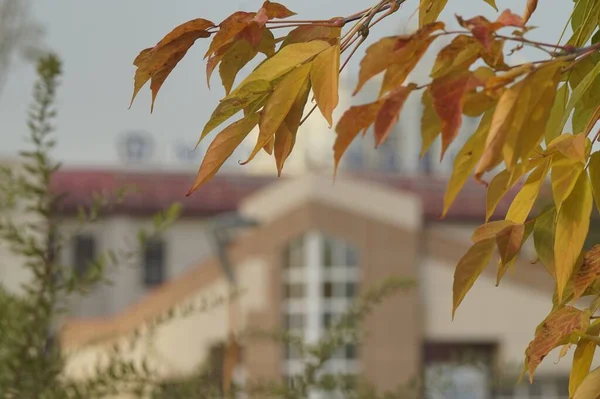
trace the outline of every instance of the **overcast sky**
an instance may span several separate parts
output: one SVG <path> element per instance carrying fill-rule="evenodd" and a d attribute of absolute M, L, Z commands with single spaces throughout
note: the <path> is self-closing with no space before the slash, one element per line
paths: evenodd
<path fill-rule="evenodd" d="M 116 147 L 117 137 L 124 131 L 142 129 L 152 134 L 158 145 L 157 158 L 169 163 L 174 157 L 174 146 L 181 142 L 191 145 L 195 142 L 208 116 L 223 93 L 216 78 L 211 92 L 205 85 L 205 65 L 202 59 L 207 43 L 199 41 L 165 83 L 159 94 L 153 116 L 149 112 L 149 89 L 142 90 L 131 110 L 127 109 L 131 93 L 134 68 L 130 63 L 141 49 L 152 46 L 177 24 L 200 16 L 217 23 L 229 14 L 238 9 L 253 11 L 260 7 L 262 0 L 170 0 L 85 0 L 35 0 L 34 13 L 47 30 L 45 41 L 47 48 L 57 52 L 64 61 L 64 76 L 59 95 L 58 146 L 55 156 L 71 165 L 104 165 L 118 162 Z M 7 86 L 0 96 L 0 155 L 13 155 L 23 144 L 26 111 L 34 78 L 34 67 L 20 65 L 13 70 Z M 356 12 L 370 4 L 371 0 L 283 0 L 285 4 L 303 19 L 324 18 Z M 543 27 L 531 33 L 530 37 L 550 41 L 556 40 L 569 14 L 572 1 L 542 0 L 540 9 L 530 23 Z M 414 28 L 416 0 L 408 0 L 402 11 L 372 32 L 370 42 L 382 36 Z M 492 17 L 495 12 L 481 0 L 451 0 L 442 18 L 448 20 L 455 12 L 465 17 L 482 14 Z M 498 7 L 521 13 L 525 0 L 497 0 Z M 349 76 L 356 76 L 357 66 L 356 62 L 349 67 Z"/>

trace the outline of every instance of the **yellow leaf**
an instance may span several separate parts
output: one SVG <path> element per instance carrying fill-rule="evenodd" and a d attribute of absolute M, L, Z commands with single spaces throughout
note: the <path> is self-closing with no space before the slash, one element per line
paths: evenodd
<path fill-rule="evenodd" d="M 582 99 L 588 92 L 592 87 L 596 79 L 600 74 L 600 63 L 597 63 L 594 68 L 590 71 L 574 89 L 564 111 L 562 121 L 556 129 L 557 132 L 561 132 L 566 124 L 572 112 L 575 107 Z M 600 6 L 598 8 L 600 11 Z"/>
<path fill-rule="evenodd" d="M 430 90 L 428 87 L 424 92 L 422 98 L 423 112 L 421 118 L 421 127 L 422 147 L 420 157 L 423 157 L 429 148 L 437 138 L 441 132 L 441 121 L 433 105 L 433 99 L 432 99 Z"/>
<path fill-rule="evenodd" d="M 541 187 L 548 172 L 550 163 L 550 160 L 540 160 L 542 161 L 528 177 L 523 186 L 514 199 L 510 206 L 505 219 L 518 223 L 524 223 L 528 216 L 539 194 Z"/>
<path fill-rule="evenodd" d="M 579 134 L 575 135 L 569 134 L 562 134 L 548 145 L 549 150 L 553 149 L 557 150 L 568 158 L 583 163 L 587 162 L 587 148 L 592 146 L 590 142 L 588 145 L 588 140 L 585 134 Z"/>
<path fill-rule="evenodd" d="M 328 42 L 320 40 L 315 40 L 304 43 L 294 43 L 282 48 L 270 58 L 266 60 L 261 64 L 241 82 L 237 89 L 235 89 L 228 97 L 235 97 L 238 91 L 243 90 L 244 86 L 253 81 L 260 80 L 272 81 L 288 73 L 293 69 L 314 57 L 331 46 Z"/>
<path fill-rule="evenodd" d="M 331 128 L 333 122 L 333 112 L 337 106 L 339 101 L 339 79 L 340 57 L 340 45 L 335 45 L 322 52 L 314 59 L 310 73 L 310 77 L 316 102 L 321 112 Z"/>
<path fill-rule="evenodd" d="M 358 82 L 353 94 L 355 96 L 370 79 L 387 69 L 391 63 L 391 56 L 395 50 L 396 45 L 398 41 L 397 37 L 393 36 L 394 37 L 385 37 L 368 47 L 365 54 L 360 63 L 360 68 Z"/>
<path fill-rule="evenodd" d="M 586 238 L 589 230 L 590 219 L 593 203 L 591 188 L 588 178 L 587 173 L 583 172 L 579 176 L 571 193 L 565 201 L 558 212 L 555 237 L 554 252 L 558 297 L 560 302 L 565 287 L 570 278 L 584 244 Z"/>
<path fill-rule="evenodd" d="M 263 99 L 270 94 L 273 89 L 270 82 L 263 80 L 258 80 L 252 82 L 244 87 L 243 90 L 239 90 L 236 97 L 230 96 L 219 103 L 217 107 L 213 112 L 209 120 L 205 125 L 198 143 L 213 130 L 231 117 L 256 101 Z"/>
<path fill-rule="evenodd" d="M 600 391 L 600 368 L 597 368 L 586 376 L 576 390 L 573 396 L 573 399 L 597 399 Z"/>
<path fill-rule="evenodd" d="M 249 157 L 241 164 L 246 164 L 252 160 L 264 145 L 272 139 L 288 114 L 309 77 L 311 66 L 310 62 L 295 69 L 288 74 L 280 81 L 267 101 L 261 113 L 259 128 L 260 128 L 257 143 Z"/>
<path fill-rule="evenodd" d="M 496 286 L 499 286 L 500 283 L 505 274 L 508 269 L 513 267 L 517 259 L 516 255 L 508 258 L 509 260 L 505 261 L 501 258 L 499 259 L 498 264 L 498 268 L 496 282 Z M 530 220 L 523 225 L 524 232 L 521 238 L 520 242 L 515 242 L 515 246 L 514 250 L 515 255 L 520 251 L 525 242 L 526 242 L 533 231 L 535 220 Z M 501 235 L 496 236 L 496 242 L 500 251 L 501 246 L 505 243 L 497 241 Z"/>
<path fill-rule="evenodd" d="M 555 231 L 556 209 L 555 207 L 551 207 L 540 214 L 536 219 L 533 233 L 534 245 L 538 257 L 541 262 L 546 268 L 553 279 L 556 279 L 556 275 L 554 263 L 554 243 Z"/>
<path fill-rule="evenodd" d="M 484 115 L 475 133 L 469 139 L 459 152 L 454 161 L 453 171 L 448 183 L 444 198 L 444 207 L 442 217 L 446 215 L 450 207 L 467 180 L 482 155 L 485 142 L 490 126 L 493 114 L 493 109 Z"/>
<path fill-rule="evenodd" d="M 334 27 L 318 25 L 301 25 L 290 31 L 284 40 L 281 46 L 282 48 L 290 44 L 304 42 L 308 42 L 314 40 L 322 40 L 327 41 L 340 38 L 341 31 L 341 27 Z"/>
<path fill-rule="evenodd" d="M 525 226 L 522 224 L 515 224 L 506 227 L 496 235 L 496 242 L 501 260 L 503 264 L 507 264 L 515 258 L 521 247 L 525 232 Z"/>
<path fill-rule="evenodd" d="M 508 134 L 511 129 L 520 129 L 519 121 L 523 119 L 515 116 L 524 113 L 518 110 L 524 108 L 517 106 L 519 100 L 526 98 L 523 94 L 524 85 L 523 80 L 504 92 L 501 97 L 496 107 L 482 157 L 476 169 L 475 176 L 478 180 L 482 175 L 496 167 L 502 160 L 502 150 Z"/>
<path fill-rule="evenodd" d="M 476 228 L 471 238 L 474 243 L 480 241 L 496 237 L 496 235 L 506 228 L 516 224 L 512 222 L 507 220 L 498 220 L 496 221 L 488 222 Z"/>
<path fill-rule="evenodd" d="M 527 88 L 526 92 L 522 92 L 517 104 L 521 118 L 514 118 L 512 129 L 508 132 L 503 150 L 505 163 L 510 170 L 518 161 L 528 159 L 529 153 L 543 140 L 547 123 L 556 93 L 556 88 L 559 82 L 561 74 L 561 69 L 565 62 L 556 61 L 540 67 L 526 77 L 523 81 Z"/>
<path fill-rule="evenodd" d="M 557 92 L 555 98 L 546 129 L 545 138 L 546 143 L 548 144 L 562 133 L 562 127 L 561 123 L 565 112 L 567 102 L 569 98 L 569 89 L 568 84 L 564 83 Z"/>
<path fill-rule="evenodd" d="M 554 200 L 557 210 L 560 210 L 563 203 L 570 194 L 575 186 L 578 178 L 581 174 L 585 166 L 581 162 L 564 157 L 555 157 L 552 162 L 551 176 L 552 190 Z"/>
<path fill-rule="evenodd" d="M 464 35 L 459 35 L 453 39 L 451 43 L 442 49 L 438 54 L 430 76 L 434 79 L 449 73 L 467 70 L 479 57 L 482 47 L 478 40 L 470 36 Z"/>
<path fill-rule="evenodd" d="M 589 162 L 589 168 L 590 180 L 593 191 L 596 208 L 600 213 L 600 152 L 596 152 L 591 155 Z"/>
<path fill-rule="evenodd" d="M 561 345 L 572 341 L 571 336 L 584 331 L 589 327 L 589 317 L 588 313 L 570 306 L 566 306 L 550 314 L 539 327 L 534 338 L 530 343 L 526 351 L 526 362 L 530 377 L 530 381 L 533 381 L 533 375 L 538 366 L 550 351 Z"/>
<path fill-rule="evenodd" d="M 452 318 L 454 318 L 456 310 L 476 280 L 490 261 L 495 245 L 495 238 L 489 238 L 475 243 L 460 260 L 455 270 L 453 288 L 453 305 Z"/>
<path fill-rule="evenodd" d="M 583 381 L 589 374 L 596 349 L 597 343 L 583 338 L 577 343 L 577 346 L 573 358 L 573 362 L 570 374 L 569 383 L 569 396 L 572 397 L 575 393 Z"/>
<path fill-rule="evenodd" d="M 193 185 L 187 194 L 189 196 L 200 187 L 214 176 L 223 164 L 231 155 L 244 139 L 257 124 L 259 120 L 259 114 L 252 114 L 230 125 L 217 135 L 210 145 L 199 169 L 197 176 Z"/>
<path fill-rule="evenodd" d="M 219 67 L 219 71 L 223 85 L 227 94 L 229 94 L 239 71 L 258 54 L 258 50 L 253 47 L 252 44 L 245 40 L 236 40 L 223 57 Z"/>
<path fill-rule="evenodd" d="M 522 18 L 524 23 L 527 23 L 532 15 L 536 9 L 538 4 L 538 0 L 527 0 L 526 7 Z"/>
<path fill-rule="evenodd" d="M 483 0 L 491 6 L 497 11 L 498 11 L 497 4 L 496 6 L 495 0 Z"/>
<path fill-rule="evenodd" d="M 419 9 L 419 26 L 422 27 L 428 24 L 436 21 L 439 15 L 447 4 L 448 0 L 420 0 Z"/>
<path fill-rule="evenodd" d="M 333 148 L 334 153 L 335 173 L 336 173 L 341 159 L 344 153 L 358 134 L 371 126 L 374 122 L 381 106 L 381 100 L 368 104 L 352 107 L 346 111 L 336 126 L 336 139 Z"/>
<path fill-rule="evenodd" d="M 310 84 L 309 80 L 306 80 L 304 86 L 300 91 L 291 109 L 283 122 L 275 134 L 275 158 L 279 176 L 280 176 L 285 162 L 291 153 L 296 141 L 296 136 L 308 98 L 310 90 Z"/>
<path fill-rule="evenodd" d="M 490 219 L 500 201 L 508 191 L 512 189 L 521 178 L 532 169 L 537 166 L 541 162 L 536 160 L 531 162 L 518 164 L 512 171 L 504 170 L 497 174 L 490 183 L 486 195 L 486 221 Z M 517 223 L 522 223 L 522 221 Z"/>

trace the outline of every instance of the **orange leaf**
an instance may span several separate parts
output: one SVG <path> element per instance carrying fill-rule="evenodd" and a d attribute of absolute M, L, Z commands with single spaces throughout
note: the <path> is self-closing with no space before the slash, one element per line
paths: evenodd
<path fill-rule="evenodd" d="M 327 40 L 340 38 L 341 28 L 337 27 L 323 26 L 301 25 L 288 33 L 288 34 L 283 42 L 281 48 L 293 43 L 308 42 L 314 40 Z"/>
<path fill-rule="evenodd" d="M 471 288 L 476 280 L 488 264 L 492 256 L 495 245 L 495 238 L 489 238 L 475 243 L 460 260 L 455 270 L 453 288 L 453 306 L 452 317 L 454 320 L 455 311 L 463 300 L 467 293 Z"/>
<path fill-rule="evenodd" d="M 572 334 L 583 332 L 589 327 L 589 316 L 580 310 L 570 306 L 567 306 L 550 314 L 544 321 L 536 333 L 535 337 L 530 343 L 526 351 L 526 363 L 530 376 L 530 381 L 533 381 L 533 376 L 536 369 L 541 362 L 547 355 L 551 351 L 562 344 L 570 343 Z"/>
<path fill-rule="evenodd" d="M 399 119 L 401 111 L 409 95 L 417 86 L 414 84 L 409 84 L 407 87 L 401 86 L 382 99 L 382 104 L 377 116 L 374 127 L 375 145 L 377 147 L 383 143 L 387 138 L 390 132 Z"/>
<path fill-rule="evenodd" d="M 506 220 L 498 220 L 496 221 L 488 222 L 476 228 L 472 236 L 472 241 L 476 242 L 496 237 L 496 235 L 508 227 L 514 226 L 516 223 Z"/>
<path fill-rule="evenodd" d="M 279 176 L 280 176 L 285 162 L 291 153 L 296 141 L 296 137 L 307 101 L 310 90 L 310 81 L 306 79 L 304 87 L 300 91 L 293 105 L 285 119 L 275 134 L 275 146 L 274 153 Z"/>
<path fill-rule="evenodd" d="M 515 258 L 521 247 L 525 231 L 525 226 L 522 224 L 514 224 L 506 227 L 496 235 L 496 242 L 501 260 L 504 265 L 508 264 L 511 260 Z"/>
<path fill-rule="evenodd" d="M 372 103 L 358 106 L 354 106 L 346 111 L 336 126 L 336 132 L 337 136 L 333 148 L 334 152 L 335 172 L 336 173 L 341 159 L 344 153 L 355 138 L 360 132 L 369 128 L 374 122 L 381 106 L 381 102 L 377 101 Z"/>
<path fill-rule="evenodd" d="M 255 113 L 235 122 L 227 127 L 217 135 L 210 145 L 203 160 L 194 183 L 192 187 L 186 195 L 190 195 L 214 176 L 223 164 L 231 155 L 257 124 L 259 120 L 259 114 Z"/>
<path fill-rule="evenodd" d="M 263 3 L 262 7 L 266 12 L 269 20 L 274 19 L 284 19 L 296 15 L 296 13 L 291 11 L 281 4 L 272 2 L 268 0 Z"/>
<path fill-rule="evenodd" d="M 339 101 L 339 79 L 340 57 L 340 45 L 338 44 L 329 48 L 321 53 L 314 59 L 310 73 L 310 79 L 313 86 L 313 91 L 316 102 L 322 114 L 327 121 L 330 127 L 333 125 L 333 112 L 337 106 Z"/>
<path fill-rule="evenodd" d="M 509 27 L 509 26 L 521 28 L 525 26 L 525 23 L 521 17 L 513 13 L 509 10 L 505 10 L 499 17 L 495 23 L 500 27 Z"/>
<path fill-rule="evenodd" d="M 259 125 L 260 128 L 257 143 L 247 160 L 240 164 L 244 165 L 251 161 L 256 155 L 274 136 L 293 106 L 296 99 L 309 77 L 311 64 L 307 63 L 289 72 L 277 85 L 262 110 Z"/>
<path fill-rule="evenodd" d="M 582 265 L 576 272 L 572 278 L 574 286 L 574 300 L 580 297 L 591 284 L 595 280 L 600 276 L 600 245 L 596 245 L 585 254 Z"/>
<path fill-rule="evenodd" d="M 538 3 L 538 0 L 527 0 L 526 8 L 523 15 L 522 19 L 524 24 L 528 22 L 530 18 L 535 11 L 537 7 Z"/>
<path fill-rule="evenodd" d="M 446 151 L 457 135 L 462 124 L 462 111 L 465 100 L 465 96 L 466 92 L 476 87 L 479 81 L 468 71 L 463 71 L 446 75 L 436 79 L 430 85 L 431 92 L 435 109 L 442 122 L 442 150 L 441 157 L 442 159 Z"/>
<path fill-rule="evenodd" d="M 215 25 L 211 22 L 203 19 L 195 19 L 178 26 L 163 38 L 155 47 L 142 50 L 132 63 L 137 67 L 134 80 L 134 89 L 130 105 L 131 106 L 140 89 L 151 79 L 152 90 L 153 94 L 152 107 L 153 108 L 155 97 L 162 84 L 176 65 L 198 38 L 209 37 L 210 33 L 206 30 Z"/>
<path fill-rule="evenodd" d="M 257 13 L 253 12 L 248 12 L 238 11 L 228 17 L 219 24 L 219 30 L 215 35 L 204 58 L 207 58 L 213 54 L 226 44 L 252 22 Z"/>
<path fill-rule="evenodd" d="M 481 45 L 475 38 L 465 35 L 459 35 L 453 39 L 451 43 L 440 51 L 437 56 L 431 75 L 434 79 L 450 73 L 465 71 L 477 60 L 482 49 Z"/>

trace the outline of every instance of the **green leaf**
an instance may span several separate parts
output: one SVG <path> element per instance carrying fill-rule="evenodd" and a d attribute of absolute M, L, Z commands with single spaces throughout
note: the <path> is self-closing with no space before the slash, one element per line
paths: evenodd
<path fill-rule="evenodd" d="M 591 212 L 593 205 L 592 192 L 587 173 L 581 172 L 572 191 L 558 212 L 555 237 L 554 252 L 558 297 L 561 302 L 563 292 L 570 278 L 578 258 L 583 248 L 589 229 Z"/>
<path fill-rule="evenodd" d="M 454 319 L 456 310 L 476 280 L 483 271 L 490 261 L 492 255 L 495 247 L 495 238 L 489 238 L 475 243 L 460 260 L 455 270 L 453 288 L 453 305 L 452 318 Z"/>
<path fill-rule="evenodd" d="M 589 168 L 590 180 L 592 187 L 595 202 L 597 210 L 600 212 L 600 152 L 596 152 L 591 155 L 589 162 Z"/>
<path fill-rule="evenodd" d="M 562 133 L 561 123 L 563 119 L 566 108 L 567 102 L 569 99 L 569 86 L 565 83 L 559 89 L 556 94 L 553 106 L 549 117 L 545 135 L 545 142 L 548 144 Z"/>
<path fill-rule="evenodd" d="M 227 51 L 223 57 L 219 67 L 219 73 L 227 95 L 229 94 L 234 84 L 235 79 L 239 71 L 258 54 L 258 50 L 253 47 L 252 44 L 245 40 L 237 40 L 232 44 L 231 48 Z"/>
<path fill-rule="evenodd" d="M 579 161 L 564 157 L 560 157 L 552 161 L 551 180 L 553 197 L 557 210 L 560 210 L 562 205 L 565 200 L 571 193 L 576 184 L 577 180 L 584 168 L 584 165 Z"/>
<path fill-rule="evenodd" d="M 422 147 L 420 157 L 423 157 L 430 147 L 441 133 L 442 123 L 433 105 L 433 100 L 429 87 L 423 93 L 422 100 L 423 112 L 421 118 L 421 129 Z"/>
<path fill-rule="evenodd" d="M 596 79 L 600 73 L 600 63 L 597 63 L 595 66 L 583 79 L 574 89 L 564 112 L 562 121 L 557 130 L 558 132 L 562 132 L 573 110 L 577 104 L 581 101 L 584 96 L 593 85 Z"/>

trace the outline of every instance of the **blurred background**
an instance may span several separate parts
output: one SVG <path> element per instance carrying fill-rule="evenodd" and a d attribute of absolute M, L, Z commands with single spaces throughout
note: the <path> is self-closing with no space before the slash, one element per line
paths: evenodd
<path fill-rule="evenodd" d="M 55 51 L 65 64 L 57 101 L 56 147 L 51 156 L 64 165 L 53 177 L 53 190 L 68 194 L 59 214 L 62 229 L 74 231 L 78 207 L 89 204 L 94 193 L 115 191 L 124 183 L 138 189 L 92 225 L 76 233 L 59 255 L 61 261 L 84 274 L 90 259 L 108 248 L 119 247 L 142 227 L 152 223 L 152 215 L 180 201 L 181 215 L 170 228 L 145 245 L 140 256 L 127 266 L 111 272 L 111 284 L 97 286 L 85 296 L 73 299 L 59 337 L 65 350 L 78 349 L 67 367 L 73 378 L 83 378 L 92 372 L 94 358 L 155 315 L 189 300 L 227 291 L 232 284 L 246 291 L 234 303 L 160 326 L 154 349 L 134 356 L 152 356 L 166 381 L 179 381 L 210 356 L 225 356 L 217 350 L 234 333 L 249 327 L 280 327 L 302 333 L 307 341 L 314 343 L 359 294 L 380 280 L 392 277 L 413 280 L 417 286 L 381 304 L 365 321 L 366 338 L 358 345 L 348 344 L 327 363 L 332 373 L 362 373 L 380 389 L 389 389 L 416 378 L 423 382 L 419 395 L 433 399 L 568 398 L 569 353 L 559 364 L 547 360 L 538 370 L 534 384 L 516 383 L 526 348 L 538 324 L 551 309 L 552 283 L 540 265 L 532 265 L 536 253 L 531 246 L 524 249 L 514 269 L 497 289 L 494 263 L 484 273 L 451 321 L 453 268 L 469 246 L 471 231 L 485 219 L 485 188 L 469 181 L 445 219 L 441 219 L 444 191 L 457 152 L 477 126 L 478 119 L 465 117 L 461 134 L 440 163 L 440 140 L 421 158 L 420 120 L 422 109 L 418 95 L 409 100 L 393 133 L 377 151 L 369 134 L 355 141 L 344 157 L 337 181 L 332 185 L 334 132 L 317 112 L 300 129 L 296 146 L 280 178 L 276 177 L 275 161 L 264 152 L 246 167 L 238 164 L 253 148 L 252 139 L 236 151 L 213 181 L 187 199 L 185 195 L 210 141 L 206 140 L 193 150 L 205 122 L 224 93 L 215 77 L 210 91 L 206 86 L 203 56 L 207 43 L 198 41 L 168 79 L 157 99 L 154 114 L 150 114 L 150 94 L 144 90 L 129 110 L 134 68 L 131 63 L 141 49 L 152 46 L 174 27 L 198 16 L 218 22 L 236 10 L 254 11 L 262 5 L 259 0 L 209 2 L 205 1 L 109 0 L 98 2 L 67 0 L 0 0 L 0 158 L 5 165 L 18 165 L 17 152 L 27 147 L 25 122 L 35 76 L 35 60 L 47 51 Z M 234 375 L 240 382 L 254 378 L 289 378 L 302 372 L 302 356 L 280 343 L 245 344 Z M 529 24 L 540 26 L 529 34 L 532 40 L 557 41 L 572 9 L 572 2 L 543 2 Z M 304 19 L 322 19 L 355 12 L 371 4 L 364 0 L 285 1 L 285 5 Z M 353 59 L 342 75 L 337 120 L 350 105 L 369 102 L 377 96 L 378 78 L 353 98 L 360 57 Z M 384 36 L 410 33 L 417 27 L 416 1 L 407 1 L 399 12 L 374 28 L 365 46 Z M 453 0 L 439 18 L 456 28 L 454 13 L 466 17 L 483 15 L 493 19 L 497 13 L 483 1 Z M 4 253 L 0 268 L 0 282 L 15 293 L 28 275 Z M 432 47 L 410 79 L 425 83 L 436 53 L 445 43 L 441 40 Z M 509 56 L 509 63 L 532 61 L 544 55 L 524 50 Z M 522 12 L 524 0 L 497 0 L 498 8 Z M 505 215 L 513 195 L 509 193 L 498 206 L 496 216 Z M 599 228 L 592 225 L 590 244 Z"/>

